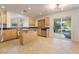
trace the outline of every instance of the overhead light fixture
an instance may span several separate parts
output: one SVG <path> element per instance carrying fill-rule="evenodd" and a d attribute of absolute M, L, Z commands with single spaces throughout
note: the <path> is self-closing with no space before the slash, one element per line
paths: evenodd
<path fill-rule="evenodd" d="M 64 6 L 68 6 L 65 4 L 56 4 L 56 7 L 61 8 L 66 7 Z"/>
<path fill-rule="evenodd" d="M 56 8 L 55 9 L 63 11 L 64 7 L 68 5 L 65 4 L 56 4 Z"/>
<path fill-rule="evenodd" d="M 24 13 L 28 12 L 26 11 L 28 10 L 23 10 Z"/>
<path fill-rule="evenodd" d="M 48 8 L 52 10 L 57 9 L 62 9 L 66 6 L 68 5 L 65 4 L 50 4 L 49 3 Z"/>
<path fill-rule="evenodd" d="M 31 10 L 30 6 L 28 9 Z"/>
<path fill-rule="evenodd" d="M 27 12 L 27 10 L 23 10 L 22 12 L 21 10 L 21 14 L 26 14 Z"/>

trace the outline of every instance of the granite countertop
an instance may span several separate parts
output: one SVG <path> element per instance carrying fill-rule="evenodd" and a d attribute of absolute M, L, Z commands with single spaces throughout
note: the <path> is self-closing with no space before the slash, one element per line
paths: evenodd
<path fill-rule="evenodd" d="M 28 29 L 35 28 L 39 28 L 37 27 L 21 27 L 17 28 L 3 28 L 3 30 L 15 29 Z M 0 29 L 1 31 L 1 27 Z"/>

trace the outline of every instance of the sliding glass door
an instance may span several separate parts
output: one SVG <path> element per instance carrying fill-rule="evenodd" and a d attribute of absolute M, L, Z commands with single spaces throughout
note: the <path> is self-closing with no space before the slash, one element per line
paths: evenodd
<path fill-rule="evenodd" d="M 65 18 L 60 18 L 54 19 L 54 31 L 56 39 L 57 38 L 61 38 L 59 39 L 64 38 L 71 39 L 71 18 L 69 17 L 63 17 Z"/>
<path fill-rule="evenodd" d="M 65 38 L 71 39 L 71 18 L 69 17 L 64 17 L 66 18 L 62 18 L 62 23 L 63 21 L 62 26 L 63 28 L 62 29 L 63 35 L 64 33 Z"/>
<path fill-rule="evenodd" d="M 61 19 L 54 19 L 54 32 L 57 33 L 61 33 Z"/>

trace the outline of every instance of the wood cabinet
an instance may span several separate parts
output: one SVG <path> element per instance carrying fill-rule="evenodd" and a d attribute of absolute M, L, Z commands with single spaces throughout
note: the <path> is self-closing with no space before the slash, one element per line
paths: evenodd
<path fill-rule="evenodd" d="M 17 34 L 17 30 L 15 29 L 6 29 L 4 30 L 3 31 L 3 38 L 4 40 L 3 41 L 9 40 L 16 39 L 18 35 Z"/>
<path fill-rule="evenodd" d="M 49 25 L 49 18 L 47 17 L 45 17 L 45 19 L 38 20 L 38 27 L 45 28 L 43 27 L 48 27 Z"/>
<path fill-rule="evenodd" d="M 0 27 L 1 27 L 3 23 L 3 27 L 6 28 L 7 26 L 7 11 L 2 11 L 0 15 Z"/>
<path fill-rule="evenodd" d="M 48 27 L 49 25 L 49 17 L 45 17 L 45 27 Z"/>
<path fill-rule="evenodd" d="M 38 29 L 37 34 L 41 36 L 47 37 L 48 33 L 47 31 L 49 28 L 49 18 L 47 17 L 43 18 L 45 19 L 38 20 Z"/>
<path fill-rule="evenodd" d="M 38 38 L 37 35 L 38 34 L 34 31 L 26 30 L 20 29 L 20 34 L 19 37 L 21 46 L 22 45 L 30 42 Z"/>
<path fill-rule="evenodd" d="M 0 25 L 2 23 L 1 14 L 0 16 Z"/>
<path fill-rule="evenodd" d="M 42 32 L 40 27 L 39 29 L 38 27 L 37 31 L 37 35 L 41 36 L 41 32 Z"/>
<path fill-rule="evenodd" d="M 44 37 L 48 36 L 47 35 L 47 30 L 46 29 L 42 29 L 41 31 L 41 35 Z"/>
<path fill-rule="evenodd" d="M 45 20 L 44 19 L 42 20 L 38 20 L 38 27 L 42 28 L 45 27 Z"/>
<path fill-rule="evenodd" d="M 2 15 L 3 24 L 7 24 L 7 11 L 3 10 L 5 11 L 3 11 L 1 17 Z"/>
<path fill-rule="evenodd" d="M 29 20 L 29 26 L 31 27 L 35 27 L 36 25 L 36 19 L 34 17 L 30 17 Z"/>

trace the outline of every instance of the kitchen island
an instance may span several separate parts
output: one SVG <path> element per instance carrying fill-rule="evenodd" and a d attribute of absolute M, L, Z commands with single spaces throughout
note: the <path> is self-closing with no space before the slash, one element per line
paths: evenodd
<path fill-rule="evenodd" d="M 15 39 L 19 39 L 20 44 L 23 45 L 25 40 L 26 42 L 26 43 L 34 39 L 36 39 L 34 37 L 34 33 L 36 38 L 37 35 L 36 32 L 35 34 L 37 27 L 26 27 L 24 28 L 3 28 L 2 35 L 1 35 L 3 39 L 0 39 L 0 43 L 1 42 L 7 41 Z M 23 39 L 26 37 L 28 39 Z M 32 38 L 29 37 L 30 35 L 31 37 Z M 33 39 L 32 37 L 33 35 Z"/>
<path fill-rule="evenodd" d="M 0 39 L 0 41 L 7 41 L 7 40 L 12 40 L 12 39 L 15 39 L 18 38 L 18 33 L 16 28 L 3 28 L 2 34 L 0 33 L 1 35 L 0 36 L 2 36 L 2 38 Z M 1 31 L 0 31 L 1 32 Z M 3 38 L 3 39 L 2 39 Z"/>

